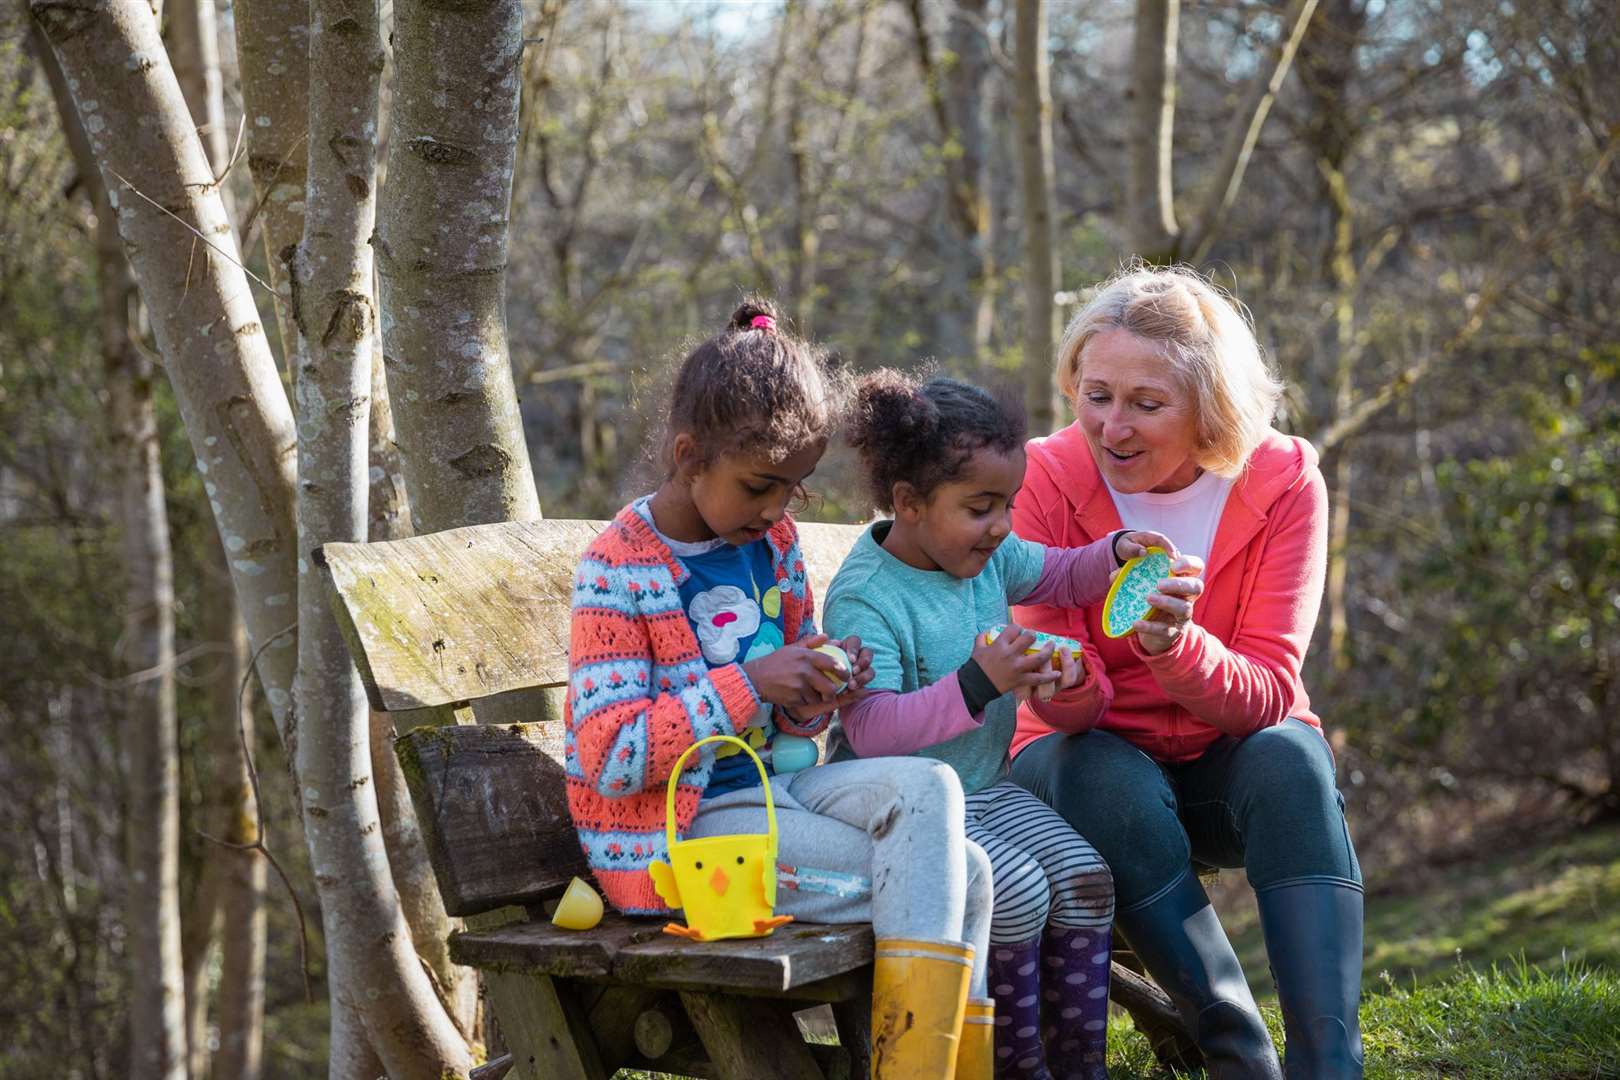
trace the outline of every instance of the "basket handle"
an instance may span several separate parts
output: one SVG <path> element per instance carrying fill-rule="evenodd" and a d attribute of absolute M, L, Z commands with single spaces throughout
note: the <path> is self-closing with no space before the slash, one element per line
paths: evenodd
<path fill-rule="evenodd" d="M 687 757 L 694 751 L 707 744 L 721 741 L 733 743 L 748 754 L 758 769 L 764 791 L 771 851 L 776 851 L 777 824 L 774 812 L 774 803 L 768 776 L 759 757 L 746 741 L 731 735 L 719 734 L 701 739 L 689 746 L 677 760 L 666 786 L 666 840 L 671 851 L 677 842 L 675 824 L 676 820 L 675 801 L 676 786 Z"/>

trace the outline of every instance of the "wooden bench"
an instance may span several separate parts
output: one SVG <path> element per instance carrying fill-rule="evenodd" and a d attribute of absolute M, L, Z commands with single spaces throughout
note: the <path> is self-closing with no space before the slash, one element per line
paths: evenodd
<path fill-rule="evenodd" d="M 588 933 L 553 928 L 548 907 L 575 875 L 589 877 L 566 807 L 560 722 L 545 723 L 544 690 L 566 684 L 572 580 L 577 559 L 605 522 L 556 520 L 476 526 L 392 542 L 327 545 L 315 555 L 374 709 L 395 715 L 398 751 L 447 912 L 468 921 L 449 941 L 452 959 L 479 970 L 515 1075 L 530 1080 L 604 1080 L 625 1067 L 699 1078 L 813 1080 L 867 1077 L 872 941 L 871 926 L 792 924 L 763 939 L 695 944 L 662 934 L 663 919 L 630 919 L 611 913 Z M 1161 1047 L 1185 1052 L 1187 1040 L 1169 1000 L 1150 983 L 1116 965 L 1113 993 Z M 801 542 L 812 590 L 819 598 L 859 533 L 858 526 L 800 523 Z M 794 1013 L 829 1005 L 839 1042 L 806 1041 Z"/>

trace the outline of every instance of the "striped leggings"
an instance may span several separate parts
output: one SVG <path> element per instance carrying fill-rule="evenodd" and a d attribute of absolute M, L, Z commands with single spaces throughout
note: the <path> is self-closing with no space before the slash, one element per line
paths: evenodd
<path fill-rule="evenodd" d="M 990 933 L 991 944 L 1011 944 L 1029 941 L 1049 924 L 1062 929 L 1105 928 L 1113 923 L 1115 899 L 1112 874 L 1096 849 L 1044 802 L 1008 779 L 966 796 L 966 836 L 984 849 L 992 865 L 994 896 Z"/>

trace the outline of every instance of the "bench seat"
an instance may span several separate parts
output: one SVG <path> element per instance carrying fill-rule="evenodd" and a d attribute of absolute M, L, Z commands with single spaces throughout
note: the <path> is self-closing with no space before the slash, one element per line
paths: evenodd
<path fill-rule="evenodd" d="M 873 961 L 873 938 L 870 924 L 828 925 L 790 924 L 763 938 L 694 943 L 662 932 L 666 920 L 631 918 L 608 912 L 599 926 L 589 931 L 565 930 L 540 919 L 510 923 L 492 929 L 460 931 L 450 938 L 450 954 L 455 961 L 472 967 L 684 990 L 706 990 L 721 986 L 738 993 L 829 1001 L 847 997 L 845 989 L 827 981 L 863 969 Z"/>

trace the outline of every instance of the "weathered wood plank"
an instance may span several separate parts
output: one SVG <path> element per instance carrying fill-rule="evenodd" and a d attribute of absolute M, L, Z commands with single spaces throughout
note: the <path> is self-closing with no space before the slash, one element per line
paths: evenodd
<path fill-rule="evenodd" d="M 480 931 L 465 931 L 451 936 L 450 953 L 455 962 L 479 968 L 601 979 L 635 985 L 698 989 L 725 987 L 743 992 L 804 997 L 808 1000 L 838 1000 L 854 992 L 854 986 L 838 981 L 838 977 L 860 972 L 872 962 L 873 945 L 870 925 L 790 924 L 766 938 L 699 943 L 663 935 L 664 920 L 632 919 L 609 913 L 595 930 L 584 932 L 562 930 L 539 920 Z"/>
<path fill-rule="evenodd" d="M 588 872 L 567 808 L 562 766 L 546 753 L 541 725 L 479 726 L 420 727 L 396 740 L 396 748 L 446 908 L 452 916 L 470 915 L 504 905 L 535 902 L 562 890 L 573 876 Z"/>
<path fill-rule="evenodd" d="M 748 992 L 781 993 L 868 966 L 873 960 L 873 942 L 870 925 L 839 925 L 789 924 L 768 937 L 714 942 L 691 942 L 665 935 L 620 948 L 614 963 L 614 976 L 621 981 L 681 988 L 725 986 Z"/>
<path fill-rule="evenodd" d="M 791 1006 L 781 1002 L 723 994 L 681 992 L 681 1000 L 721 1080 L 757 1080 L 763 1076 L 779 1080 L 824 1080 L 823 1074 L 801 1036 L 792 1016 Z"/>
<path fill-rule="evenodd" d="M 486 972 L 484 976 L 487 993 L 514 1060 L 513 1075 L 524 1080 L 607 1080 L 609 1074 L 605 1071 L 586 1022 L 569 998 L 567 990 L 548 977 L 525 974 Z"/>
<path fill-rule="evenodd" d="M 496 693 L 566 683 L 571 587 L 578 558 L 606 523 L 583 520 L 493 523 L 388 542 L 324 545 L 315 556 L 325 569 L 334 607 L 375 709 L 392 711 L 471 701 Z M 802 524 L 800 532 L 812 589 L 819 597 L 861 530 L 859 526 Z"/>
<path fill-rule="evenodd" d="M 581 932 L 557 928 L 548 921 L 536 920 L 485 930 L 469 930 L 450 935 L 450 955 L 456 963 L 488 970 L 511 970 L 583 978 L 611 978 L 619 949 L 636 941 L 660 937 L 663 920 L 631 919 L 610 911 L 594 930 Z"/>

